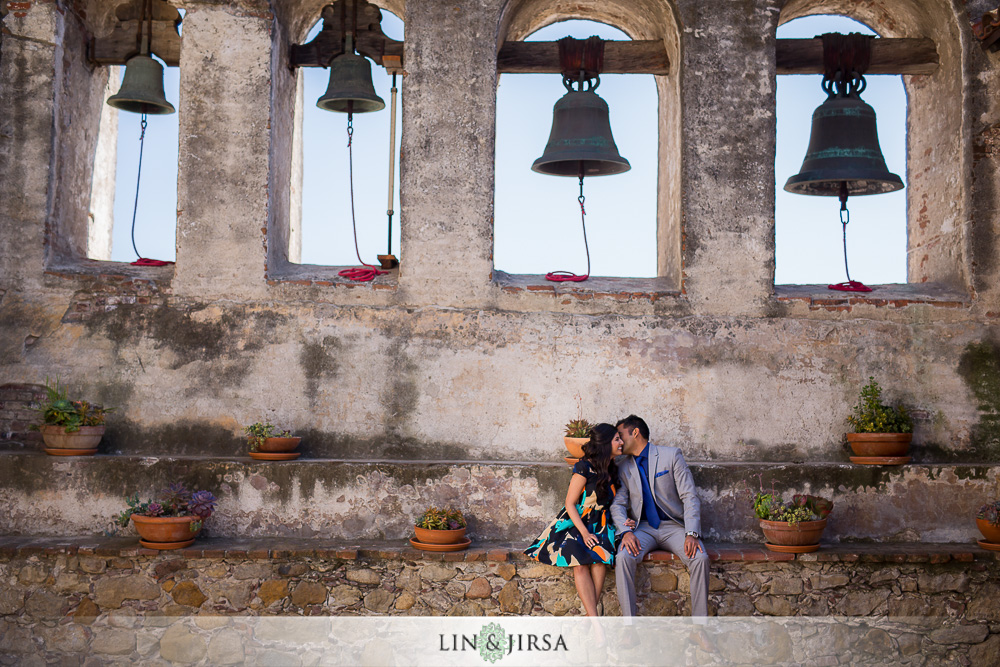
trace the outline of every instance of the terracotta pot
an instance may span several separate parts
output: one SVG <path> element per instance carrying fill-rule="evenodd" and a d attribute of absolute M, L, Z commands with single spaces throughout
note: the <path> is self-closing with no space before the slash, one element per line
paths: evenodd
<path fill-rule="evenodd" d="M 589 438 L 577 438 L 564 436 L 564 444 L 571 457 L 579 459 L 584 457 L 583 447 L 589 440 Z"/>
<path fill-rule="evenodd" d="M 259 452 L 290 452 L 296 449 L 301 441 L 301 437 L 271 437 L 265 439 L 258 449 Z"/>
<path fill-rule="evenodd" d="M 1000 526 L 992 524 L 988 520 L 976 518 L 978 528 L 984 537 L 985 542 L 1000 544 Z"/>
<path fill-rule="evenodd" d="M 760 520 L 760 526 L 768 543 L 781 546 L 803 546 L 818 545 L 823 531 L 827 523 L 826 519 L 815 521 L 802 521 L 793 525 L 784 521 L 778 521 Z"/>
<path fill-rule="evenodd" d="M 457 544 L 465 541 L 465 537 L 466 527 L 452 530 L 433 530 L 414 526 L 416 541 L 426 544 Z"/>
<path fill-rule="evenodd" d="M 75 432 L 66 432 L 65 427 L 53 425 L 44 425 L 39 428 L 45 444 L 50 449 L 93 449 L 97 447 L 105 432 L 105 426 L 84 426 Z"/>
<path fill-rule="evenodd" d="M 864 457 L 894 457 L 907 456 L 912 438 L 912 433 L 847 433 L 847 439 L 855 456 Z"/>
<path fill-rule="evenodd" d="M 139 534 L 143 545 L 151 548 L 164 549 L 181 548 L 192 543 L 194 539 L 201 531 L 200 519 L 196 516 L 166 517 L 150 517 L 133 514 L 131 518 L 134 526 Z M 197 530 L 192 531 L 191 527 L 197 521 L 199 525 Z"/>

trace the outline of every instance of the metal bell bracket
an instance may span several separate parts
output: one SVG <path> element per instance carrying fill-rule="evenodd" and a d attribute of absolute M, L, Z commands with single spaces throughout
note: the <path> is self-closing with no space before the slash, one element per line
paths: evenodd
<path fill-rule="evenodd" d="M 119 5 L 114 12 L 118 20 L 109 36 L 102 38 L 93 38 L 88 42 L 87 57 L 90 62 L 97 65 L 125 65 L 130 57 L 140 54 L 140 45 L 136 40 L 144 14 L 143 10 L 146 0 L 134 0 Z M 148 22 L 151 28 L 148 32 L 149 52 L 158 57 L 168 66 L 179 66 L 181 39 L 178 28 L 181 24 L 182 18 L 176 8 L 170 5 L 164 0 L 151 0 L 152 19 Z"/>
<path fill-rule="evenodd" d="M 381 30 L 381 9 L 365 0 L 338 0 L 332 4 L 324 6 L 321 13 L 323 24 L 322 30 L 310 43 L 290 45 L 289 68 L 304 67 L 328 67 L 334 58 L 346 52 L 347 37 L 351 36 L 354 50 L 359 54 L 369 58 L 378 65 L 388 68 L 402 69 L 403 42 L 388 38 Z"/>
<path fill-rule="evenodd" d="M 603 69 L 604 55 L 604 40 L 594 35 L 585 40 L 581 40 L 570 37 L 565 37 L 558 40 L 560 65 L 563 78 L 563 83 L 567 90 L 572 91 L 572 83 L 577 82 L 579 86 L 578 91 L 593 90 L 599 85 L 599 76 Z M 589 86 L 584 90 L 584 82 L 589 82 Z"/>

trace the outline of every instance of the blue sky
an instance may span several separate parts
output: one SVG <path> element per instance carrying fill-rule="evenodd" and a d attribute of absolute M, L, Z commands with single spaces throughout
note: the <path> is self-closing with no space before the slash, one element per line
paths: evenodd
<path fill-rule="evenodd" d="M 536 174 L 529 167 L 542 152 L 550 131 L 553 105 L 565 92 L 558 75 L 505 75 L 500 77 L 497 95 L 495 210 L 495 266 L 510 273 L 540 273 L 560 269 L 582 273 L 586 266 L 575 179 Z M 610 106 L 612 130 L 621 155 L 630 161 L 633 169 L 625 174 L 587 179 L 585 186 L 592 275 L 655 276 L 656 132 L 657 100 L 652 75 L 604 75 L 598 91 Z M 778 76 L 777 98 L 778 122 L 776 169 L 776 283 L 835 283 L 845 280 L 837 199 L 788 194 L 781 189 L 786 179 L 799 170 L 808 142 L 812 111 L 825 99 L 818 76 Z M 314 103 L 327 89 L 328 69 L 304 68 L 304 104 L 303 264 L 356 265 L 351 225 L 347 171 L 346 115 L 319 110 Z M 390 76 L 373 65 L 373 83 L 388 107 L 380 112 L 354 116 L 354 172 L 358 239 L 362 257 L 368 263 L 387 250 L 387 212 Z M 146 257 L 174 260 L 175 252 L 178 115 L 149 117 L 136 234 L 138 249 Z M 851 199 L 848 244 L 852 278 L 869 283 L 905 282 L 905 191 Z M 905 179 L 905 95 L 900 76 L 870 76 L 864 98 L 878 113 L 880 143 L 890 170 Z M 138 152 L 139 116 L 120 112 L 115 218 L 112 260 L 134 260 L 129 236 Z M 861 24 L 842 17 L 806 17 L 780 27 L 778 38 L 812 37 L 825 32 L 871 32 Z M 593 22 L 571 21 L 550 25 L 528 38 L 547 42 L 564 36 L 627 39 L 619 30 Z M 397 157 L 392 250 L 402 259 L 399 246 L 399 165 Z M 178 68 L 166 68 L 166 96 L 179 110 Z M 383 29 L 394 40 L 404 37 L 401 20 L 384 10 Z M 398 150 L 405 80 L 401 79 L 396 145 Z"/>

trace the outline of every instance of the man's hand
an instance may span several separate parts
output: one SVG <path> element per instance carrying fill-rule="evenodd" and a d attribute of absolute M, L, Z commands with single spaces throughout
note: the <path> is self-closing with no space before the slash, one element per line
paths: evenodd
<path fill-rule="evenodd" d="M 690 535 L 685 536 L 684 549 L 684 553 L 687 558 L 693 558 L 699 551 L 703 551 L 703 547 L 698 539 Z"/>
<path fill-rule="evenodd" d="M 641 548 L 638 540 L 633 532 L 629 531 L 624 536 L 622 540 L 621 547 L 625 549 L 630 554 L 634 556 L 638 556 Z"/>

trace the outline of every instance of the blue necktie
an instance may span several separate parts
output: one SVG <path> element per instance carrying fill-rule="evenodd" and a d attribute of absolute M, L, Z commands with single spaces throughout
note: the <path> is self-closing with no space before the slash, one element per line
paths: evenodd
<path fill-rule="evenodd" d="M 646 467 L 648 463 L 648 457 L 637 457 L 637 464 L 639 471 L 642 485 L 643 507 L 643 512 L 647 521 L 653 529 L 657 529 L 660 524 L 660 519 L 650 487 L 648 479 L 648 471 Z"/>

